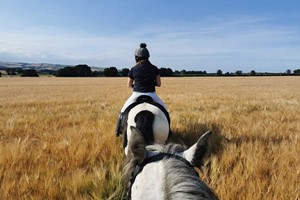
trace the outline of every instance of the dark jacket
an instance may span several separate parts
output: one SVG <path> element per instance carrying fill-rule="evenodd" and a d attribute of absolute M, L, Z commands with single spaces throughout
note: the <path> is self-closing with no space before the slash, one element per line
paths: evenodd
<path fill-rule="evenodd" d="M 134 84 L 133 91 L 138 92 L 155 92 L 156 80 L 157 75 L 159 75 L 159 71 L 157 67 L 153 65 L 148 61 L 141 61 L 143 62 L 139 62 L 136 66 L 132 67 L 128 75 L 128 77 L 129 77 L 134 80 Z"/>

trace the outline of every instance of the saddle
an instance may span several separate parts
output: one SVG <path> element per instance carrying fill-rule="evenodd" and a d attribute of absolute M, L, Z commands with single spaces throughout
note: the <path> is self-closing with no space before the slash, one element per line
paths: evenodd
<path fill-rule="evenodd" d="M 160 104 L 156 102 L 152 99 L 153 98 L 147 95 L 142 95 L 138 97 L 136 101 L 127 107 L 124 112 L 124 116 L 126 113 L 128 116 L 129 111 L 134 107 L 139 104 L 144 103 L 148 103 L 153 105 L 161 109 L 159 110 L 163 110 L 162 111 L 166 116 L 168 120 L 168 121 L 170 125 L 170 119 L 168 111 Z"/>
<path fill-rule="evenodd" d="M 126 134 L 127 128 L 126 129 L 127 125 L 128 114 L 132 108 L 133 108 L 138 105 L 143 103 L 147 103 L 155 106 L 159 108 L 165 115 L 168 121 L 169 127 L 170 125 L 170 117 L 168 111 L 160 104 L 154 101 L 151 96 L 146 95 L 142 95 L 138 97 L 135 102 L 128 106 L 123 113 L 120 114 L 119 122 L 120 124 L 120 132 L 123 136 L 123 148 L 124 146 L 124 149 L 127 144 L 127 132 Z"/>

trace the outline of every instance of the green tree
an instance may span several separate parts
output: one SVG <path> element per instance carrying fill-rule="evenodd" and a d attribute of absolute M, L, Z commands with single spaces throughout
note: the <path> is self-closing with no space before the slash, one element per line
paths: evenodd
<path fill-rule="evenodd" d="M 75 68 L 75 73 L 77 77 L 90 77 L 92 74 L 91 68 L 88 65 L 84 64 L 79 64 L 81 65 L 76 65 Z"/>
<path fill-rule="evenodd" d="M 39 77 L 39 76 L 36 70 L 32 69 L 28 69 L 26 70 L 22 70 L 21 75 L 23 77 Z"/>
<path fill-rule="evenodd" d="M 93 77 L 98 77 L 103 76 L 103 71 L 93 71 L 92 74 Z"/>
<path fill-rule="evenodd" d="M 222 76 L 223 74 L 222 70 L 220 69 L 218 69 L 217 72 L 217 76 Z"/>
<path fill-rule="evenodd" d="M 120 73 L 122 75 L 120 76 L 127 77 L 128 75 L 130 70 L 127 68 L 123 68 Z"/>
<path fill-rule="evenodd" d="M 14 68 L 8 68 L 6 69 L 7 75 L 16 75 L 16 69 Z"/>
<path fill-rule="evenodd" d="M 256 73 L 255 70 L 251 70 L 250 74 L 253 76 L 257 74 Z"/>
<path fill-rule="evenodd" d="M 242 71 L 241 70 L 237 70 L 235 74 L 238 76 L 241 76 L 242 75 Z"/>
<path fill-rule="evenodd" d="M 92 76 L 92 72 L 90 67 L 89 66 L 84 64 L 80 64 L 73 67 L 65 67 L 61 69 L 58 70 L 56 74 L 57 77 L 88 77 Z"/>
<path fill-rule="evenodd" d="M 294 73 L 295 74 L 300 75 L 300 69 L 297 69 L 293 71 Z"/>
<path fill-rule="evenodd" d="M 76 71 L 74 67 L 65 67 L 63 68 L 58 70 L 56 74 L 57 77 L 76 77 Z"/>
<path fill-rule="evenodd" d="M 117 77 L 118 75 L 118 71 L 116 67 L 108 67 L 110 68 L 105 68 L 104 71 L 104 76 L 109 77 Z"/>
<path fill-rule="evenodd" d="M 161 68 L 159 69 L 160 75 L 160 76 L 165 77 L 169 77 L 173 76 L 173 72 L 172 69 L 168 68 Z"/>

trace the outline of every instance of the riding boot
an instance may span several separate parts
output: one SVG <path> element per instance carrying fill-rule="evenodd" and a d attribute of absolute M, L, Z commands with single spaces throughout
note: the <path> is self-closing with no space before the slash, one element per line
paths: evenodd
<path fill-rule="evenodd" d="M 121 134 L 121 125 L 123 116 L 122 113 L 120 113 L 118 118 L 116 126 L 115 133 L 117 137 Z"/>

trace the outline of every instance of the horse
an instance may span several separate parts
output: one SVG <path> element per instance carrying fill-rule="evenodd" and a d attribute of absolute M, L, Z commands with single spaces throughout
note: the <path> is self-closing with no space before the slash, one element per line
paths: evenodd
<path fill-rule="evenodd" d="M 161 105 L 153 100 L 150 96 L 145 95 L 141 95 L 137 100 L 126 109 L 122 115 L 121 124 L 121 129 L 123 145 L 125 152 L 126 156 L 128 152 L 127 144 L 131 137 L 131 131 L 130 127 L 133 126 L 139 129 L 143 134 L 146 141 L 147 145 L 156 143 L 157 144 L 164 144 L 170 135 L 170 119 L 169 114 L 165 108 Z"/>
<path fill-rule="evenodd" d="M 123 172 L 123 177 L 126 184 L 127 182 L 127 199 L 141 199 L 145 200 L 160 199 L 207 199 L 214 200 L 218 198 L 212 189 L 209 188 L 204 182 L 200 180 L 197 172 L 194 168 L 202 165 L 205 156 L 207 152 L 207 144 L 212 132 L 204 133 L 197 142 L 193 146 L 188 149 L 178 144 L 159 144 L 147 145 L 146 141 L 140 130 L 132 126 L 131 128 L 131 137 L 128 146 L 128 154 L 126 157 Z"/>

